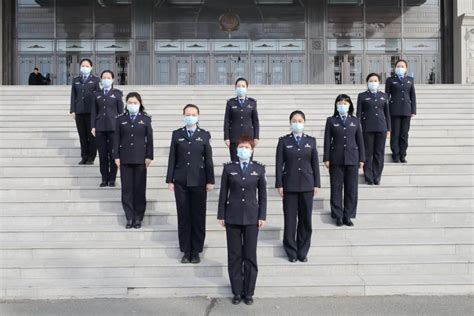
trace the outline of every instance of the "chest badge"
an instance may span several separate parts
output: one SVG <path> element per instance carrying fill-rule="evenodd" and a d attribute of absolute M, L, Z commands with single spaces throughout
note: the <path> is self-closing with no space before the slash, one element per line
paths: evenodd
<path fill-rule="evenodd" d="M 230 175 L 234 176 L 238 174 L 237 172 L 231 172 Z"/>
<path fill-rule="evenodd" d="M 367 101 L 372 99 L 369 97 L 364 99 Z"/>
<path fill-rule="evenodd" d="M 255 171 L 253 171 L 250 175 L 254 176 L 258 176 L 259 174 Z"/>
<path fill-rule="evenodd" d="M 291 145 L 287 145 L 286 148 L 289 148 L 287 149 L 292 148 L 295 146 Z"/>
<path fill-rule="evenodd" d="M 308 148 L 312 148 L 312 146 L 308 144 L 307 144 L 303 147 Z"/>
<path fill-rule="evenodd" d="M 200 137 L 199 137 L 195 140 L 197 141 L 201 141 L 202 143 L 203 139 Z"/>
<path fill-rule="evenodd" d="M 140 120 L 138 123 L 138 124 L 142 125 L 146 124 L 142 121 L 144 120 Z"/>
<path fill-rule="evenodd" d="M 109 97 L 113 98 L 116 98 L 114 94 L 113 94 Z"/>
<path fill-rule="evenodd" d="M 129 123 L 125 121 L 120 124 L 125 125 Z"/>
<path fill-rule="evenodd" d="M 184 138 L 177 139 L 179 140 L 177 141 L 181 142 L 185 140 Z"/>
<path fill-rule="evenodd" d="M 237 109 L 237 106 L 232 106 L 232 109 Z"/>
<path fill-rule="evenodd" d="M 335 127 L 339 127 L 341 125 L 337 123 L 332 125 Z"/>
<path fill-rule="evenodd" d="M 349 126 L 354 127 L 356 126 L 352 121 Z"/>

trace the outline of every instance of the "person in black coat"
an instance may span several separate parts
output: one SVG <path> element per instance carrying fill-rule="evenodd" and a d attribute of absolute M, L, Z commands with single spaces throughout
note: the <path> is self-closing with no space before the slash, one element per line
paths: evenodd
<path fill-rule="evenodd" d="M 136 92 L 130 92 L 126 97 L 126 112 L 118 116 L 116 120 L 116 125 L 114 133 L 114 150 L 113 152 L 116 165 L 120 169 L 122 193 L 122 203 L 126 217 L 126 228 L 140 228 L 143 220 L 146 208 L 146 185 L 147 169 L 153 159 L 153 133 L 151 117 L 145 112 L 141 96 Z"/>
<path fill-rule="evenodd" d="M 320 182 L 319 161 L 318 157 L 316 139 L 304 133 L 305 114 L 301 111 L 296 110 L 290 114 L 291 133 L 280 138 L 278 144 L 276 154 L 276 181 L 275 186 L 283 200 L 284 222 L 284 229 L 283 244 L 290 262 L 296 262 L 298 258 L 302 262 L 307 262 L 307 256 L 311 244 L 313 197 L 318 194 L 321 186 Z"/>
<path fill-rule="evenodd" d="M 101 73 L 101 83 L 102 89 L 95 92 L 95 103 L 92 107 L 91 112 L 91 133 L 96 139 L 99 155 L 101 179 L 100 187 L 107 187 L 105 186 L 115 187 L 117 168 L 113 158 L 113 137 L 116 126 L 116 117 L 124 112 L 123 96 L 122 91 L 113 87 L 114 74 L 111 70 L 106 70 Z"/>
<path fill-rule="evenodd" d="M 406 157 L 408 145 L 408 141 L 411 118 L 416 115 L 416 95 L 414 83 L 414 78 L 406 75 L 408 64 L 406 60 L 398 60 L 396 64 L 395 74 L 391 77 L 387 78 L 385 86 L 385 92 L 389 99 L 391 122 L 390 146 L 392 153 L 392 160 L 396 163 L 400 162 L 405 163 L 407 162 Z"/>
<path fill-rule="evenodd" d="M 80 165 L 88 164 L 89 165 L 93 164 L 97 153 L 97 150 L 95 138 L 91 133 L 91 109 L 95 102 L 95 92 L 100 90 L 99 84 L 101 79 L 91 74 L 92 68 L 92 61 L 86 58 L 81 60 L 80 67 L 81 75 L 73 78 L 71 91 L 70 110 L 70 114 L 75 121 L 80 140 L 81 154 L 81 158 Z"/>
<path fill-rule="evenodd" d="M 327 118 L 325 129 L 324 142 L 324 151 L 323 160 L 326 167 L 329 168 L 331 193 L 330 194 L 331 216 L 336 219 L 336 225 L 341 226 L 344 224 L 348 226 L 353 226 L 351 219 L 356 217 L 357 204 L 358 198 L 358 169 L 363 167 L 365 159 L 365 155 L 363 138 L 361 126 L 359 119 L 353 115 L 354 108 L 351 100 L 348 95 L 342 94 L 336 97 L 334 115 Z M 342 203 L 344 193 L 344 203 Z"/>
<path fill-rule="evenodd" d="M 237 142 L 240 136 L 246 135 L 252 137 L 254 140 L 255 145 L 257 145 L 259 140 L 259 121 L 257 109 L 257 102 L 254 98 L 247 97 L 248 81 L 244 78 L 237 78 L 235 85 L 235 89 L 237 97 L 227 100 L 224 121 L 224 140 L 226 145 L 229 149 L 231 161 L 239 160 L 236 154 Z"/>
<path fill-rule="evenodd" d="M 219 199 L 217 217 L 220 225 L 226 229 L 228 256 L 228 269 L 233 295 L 233 304 L 239 304 L 243 296 L 246 305 L 252 305 L 258 271 L 257 260 L 257 244 L 258 230 L 265 226 L 267 202 L 265 166 L 251 159 L 255 145 L 253 137 L 243 135 L 237 142 L 237 153 L 239 160 L 226 163 L 223 169 Z"/>
<path fill-rule="evenodd" d="M 43 76 L 39 71 L 39 69 L 35 67 L 32 73 L 30 73 L 28 81 L 29 86 L 30 85 L 47 85 L 48 83 L 48 79 Z"/>
<path fill-rule="evenodd" d="M 368 90 L 359 94 L 357 102 L 357 116 L 361 122 L 365 148 L 366 160 L 364 164 L 364 174 L 366 183 L 370 185 L 374 184 L 379 186 L 381 179 L 382 172 L 384 165 L 385 145 L 388 132 L 390 134 L 391 125 L 389 105 L 386 94 L 378 90 L 380 82 L 380 77 L 377 73 L 372 73 L 367 76 L 366 82 L 368 86 Z"/>
<path fill-rule="evenodd" d="M 196 264 L 200 262 L 199 252 L 202 253 L 205 237 L 207 192 L 213 191 L 214 185 L 214 169 L 212 157 L 211 134 L 198 126 L 199 107 L 193 104 L 187 104 L 183 110 L 185 126 L 173 131 L 170 148 L 166 181 L 170 190 L 175 194 L 178 218 L 178 229 L 180 249 L 184 254 L 180 263 L 192 263 Z"/>

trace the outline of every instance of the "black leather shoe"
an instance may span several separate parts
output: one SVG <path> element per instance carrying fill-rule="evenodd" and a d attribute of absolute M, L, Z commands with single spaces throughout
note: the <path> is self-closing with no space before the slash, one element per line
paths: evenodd
<path fill-rule="evenodd" d="M 352 219 L 346 218 L 345 217 L 343 221 L 346 226 L 354 226 L 353 222 L 350 220 Z"/>
<path fill-rule="evenodd" d="M 190 263 L 190 255 L 187 253 L 185 253 L 182 258 L 181 261 L 182 264 L 185 264 Z"/>
<path fill-rule="evenodd" d="M 288 258 L 289 262 L 294 263 L 298 260 L 295 258 L 289 258 L 289 260 Z"/>
<path fill-rule="evenodd" d="M 115 182 L 111 182 L 107 185 L 110 187 L 115 187 L 115 185 L 116 187 Z"/>
<path fill-rule="evenodd" d="M 197 264 L 200 263 L 200 258 L 199 254 L 193 254 L 191 257 L 191 261 L 189 261 L 193 264 Z"/>
<path fill-rule="evenodd" d="M 234 295 L 233 299 L 232 300 L 232 304 L 236 305 L 240 304 L 241 300 L 241 296 L 239 295 Z"/>
<path fill-rule="evenodd" d="M 401 160 L 397 157 L 392 157 L 392 161 L 395 163 L 399 163 L 400 161 Z"/>
<path fill-rule="evenodd" d="M 77 164 L 81 165 L 85 165 L 86 164 L 86 160 L 82 160 Z"/>
<path fill-rule="evenodd" d="M 401 157 L 403 158 L 400 158 L 400 162 L 403 163 L 407 163 L 407 161 L 405 157 Z"/>
<path fill-rule="evenodd" d="M 131 220 L 127 220 L 127 222 L 125 228 L 128 229 L 132 228 L 133 226 L 133 221 Z"/>
<path fill-rule="evenodd" d="M 94 161 L 91 161 L 89 160 L 84 163 L 87 165 L 93 165 L 94 163 Z"/>
<path fill-rule="evenodd" d="M 244 299 L 245 304 L 248 305 L 252 305 L 254 302 L 252 297 L 250 296 L 246 296 Z"/>
<path fill-rule="evenodd" d="M 340 227 L 343 226 L 343 222 L 342 219 L 338 218 L 336 220 L 336 226 Z"/>
<path fill-rule="evenodd" d="M 308 262 L 308 261 L 307 257 L 303 258 L 300 258 L 298 259 L 299 261 L 304 263 Z"/>
<path fill-rule="evenodd" d="M 137 229 L 141 228 L 141 223 L 143 223 L 139 220 L 137 220 L 134 224 L 134 228 Z"/>
<path fill-rule="evenodd" d="M 375 186 L 376 185 L 380 185 L 380 180 L 376 180 L 378 181 L 374 181 Z"/>
<path fill-rule="evenodd" d="M 108 185 L 107 182 L 101 182 L 99 186 L 102 187 L 106 187 Z"/>
<path fill-rule="evenodd" d="M 372 185 L 375 183 L 372 181 L 366 181 L 367 185 Z"/>

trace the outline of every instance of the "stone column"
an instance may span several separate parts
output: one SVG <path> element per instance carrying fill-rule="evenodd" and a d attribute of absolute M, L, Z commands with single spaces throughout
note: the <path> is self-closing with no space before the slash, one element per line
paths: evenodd
<path fill-rule="evenodd" d="M 469 84 L 474 84 L 474 2 L 471 0 L 459 0 L 454 2 L 454 24 L 453 33 L 454 77 L 454 83 Z"/>

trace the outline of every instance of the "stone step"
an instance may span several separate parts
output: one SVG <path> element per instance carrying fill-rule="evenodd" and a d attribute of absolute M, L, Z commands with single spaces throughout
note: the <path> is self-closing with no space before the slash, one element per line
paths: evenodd
<path fill-rule="evenodd" d="M 38 176 L 26 175 L 22 177 L 0 177 L 0 189 L 14 189 L 46 187 L 65 188 L 88 187 L 98 186 L 101 181 L 101 177 L 98 171 L 95 175 L 91 174 L 81 176 L 52 176 L 47 174 Z M 457 185 L 461 185 L 465 186 L 473 184 L 474 173 L 450 173 L 434 175 L 430 174 L 404 173 L 392 173 L 384 172 L 381 185 L 430 185 L 434 186 Z M 166 177 L 163 175 L 158 175 L 154 172 L 147 175 L 147 185 L 153 187 L 166 188 L 167 184 L 165 183 Z M 329 187 L 329 176 L 326 172 L 321 175 L 321 183 L 322 187 Z M 275 176 L 268 174 L 267 179 L 270 190 L 275 182 Z M 216 167 L 215 171 L 218 175 L 215 180 L 218 185 L 221 181 L 220 172 L 221 167 Z M 360 173 L 359 178 L 359 184 L 365 184 L 364 176 Z M 117 185 L 120 186 L 120 174 L 117 179 Z"/>
<path fill-rule="evenodd" d="M 178 258 L 120 258 L 98 259 L 84 262 L 73 262 L 69 259 L 37 259 L 25 261 L 14 259 L 3 259 L 0 270 L 5 279 L 25 278 L 30 279 L 46 279 L 53 278 L 76 279 L 99 277 L 103 278 L 166 277 L 179 271 L 180 277 L 221 277 L 227 274 L 226 254 L 218 257 L 204 257 L 198 265 L 184 265 L 178 262 Z M 372 275 L 416 275 L 451 274 L 466 275 L 470 273 L 470 262 L 467 256 L 461 255 L 426 255 L 404 256 L 353 256 L 321 256 L 312 258 L 305 264 L 292 264 L 284 257 L 261 257 L 259 261 L 259 269 L 258 274 L 262 276 L 275 277 L 286 274 L 297 277 L 312 276 Z"/>
<path fill-rule="evenodd" d="M 0 189 L 0 195 L 4 201 L 14 201 L 18 200 L 25 201 L 33 201 L 53 199 L 78 199 L 82 198 L 89 199 L 107 199 L 119 197 L 121 191 L 118 187 L 101 190 L 95 186 L 93 187 L 69 188 L 48 188 L 44 187 L 40 188 L 4 189 Z M 417 197 L 418 198 L 432 198 L 440 196 L 447 198 L 459 198 L 472 197 L 474 194 L 474 187 L 470 186 L 464 186 L 456 185 L 442 187 L 436 186 L 407 185 L 402 187 L 385 185 L 383 186 L 360 186 L 358 191 L 360 196 L 367 198 L 377 198 L 387 196 L 400 199 Z M 147 197 L 158 197 L 163 201 L 170 201 L 174 200 L 174 194 L 165 188 L 157 188 L 147 187 Z M 217 200 L 219 194 L 218 189 L 208 193 L 208 201 Z M 329 199 L 329 190 L 321 190 L 320 198 Z M 267 195 L 270 197 L 277 197 L 278 193 L 274 190 L 268 190 Z"/>
<path fill-rule="evenodd" d="M 169 241 L 176 240 L 177 232 L 176 226 L 170 225 L 156 225 L 144 226 L 139 230 L 127 230 L 122 226 L 69 225 L 61 227 L 52 225 L 47 229 L 42 226 L 1 227 L 0 242 L 7 243 L 18 241 L 100 241 L 125 241 L 136 240 Z M 473 227 L 459 227 L 455 225 L 448 227 L 442 227 L 425 224 L 423 226 L 417 225 L 410 227 L 393 227 L 388 223 L 380 226 L 342 228 L 334 226 L 333 224 L 321 226 L 314 235 L 318 238 L 325 239 L 371 239 L 384 240 L 396 238 L 459 238 L 464 239 L 471 238 L 474 232 Z M 266 240 L 282 240 L 282 231 L 280 226 L 269 225 L 259 232 L 259 238 Z M 206 239 L 210 244 L 225 237 L 224 229 L 213 224 L 207 225 Z"/>
<path fill-rule="evenodd" d="M 214 278 L 189 277 L 145 278 L 118 278 L 110 279 L 98 278 L 69 280 L 63 279 L 11 279 L 4 283 L 5 288 L 1 288 L 2 298 L 7 300 L 31 298 L 38 299 L 65 298 L 78 297 L 87 298 L 110 297 L 132 297 L 136 298 L 155 297 L 176 297 L 199 296 L 226 297 L 231 296 L 228 277 L 223 276 Z M 397 295 L 409 293 L 413 295 L 467 295 L 472 294 L 472 275 L 442 275 L 428 275 L 412 276 L 408 278 L 404 275 L 380 276 L 319 276 L 299 277 L 289 276 L 267 277 L 261 276 L 257 281 L 256 297 L 336 296 Z M 293 286 L 299 284 L 298 288 Z"/>
<path fill-rule="evenodd" d="M 168 258 L 178 258 L 182 255 L 177 240 L 172 241 L 122 241 L 118 242 L 108 241 L 77 241 L 25 242 L 17 241 L 3 244 L 0 250 L 0 258 L 5 259 L 29 260 L 38 259 L 60 259 L 75 258 L 79 260 L 91 260 L 91 258 Z M 470 238 L 464 240 L 460 239 L 452 240 L 444 238 L 420 240 L 399 239 L 379 241 L 370 239 L 350 240 L 325 240 L 315 237 L 312 241 L 310 253 L 311 257 L 324 256 L 345 256 L 354 254 L 360 256 L 385 256 L 448 255 L 472 255 L 474 251 L 474 241 Z M 281 240 L 260 240 L 258 244 L 258 257 L 286 257 Z M 227 246 L 224 239 L 210 244 L 206 241 L 202 256 L 211 258 L 224 257 L 227 251 Z"/>
<path fill-rule="evenodd" d="M 375 210 L 370 210 L 360 209 L 357 215 L 357 219 L 353 222 L 361 228 L 390 224 L 394 227 L 409 227 L 413 225 L 421 225 L 428 224 L 434 226 L 442 227 L 446 226 L 450 227 L 456 225 L 460 227 L 474 227 L 474 212 L 460 209 L 455 212 L 449 212 L 435 211 L 429 212 L 399 213 L 395 210 L 385 210 L 382 212 Z M 28 226 L 35 225 L 42 226 L 46 229 L 51 226 L 84 225 L 94 225 L 97 223 L 104 225 L 114 225 L 125 226 L 125 220 L 123 211 L 119 209 L 109 213 L 101 212 L 79 212 L 75 213 L 67 212 L 41 212 L 34 209 L 19 214 L 15 211 L 3 211 L 0 215 L 1 223 L 0 227 Z M 161 212 L 147 211 L 144 220 L 144 225 L 163 225 L 170 224 L 177 225 L 176 208 L 169 207 L 169 211 L 164 208 Z M 283 213 L 281 203 L 270 204 L 266 219 L 269 224 L 283 227 Z M 313 228 L 316 230 L 321 226 L 334 223 L 329 211 L 316 210 L 313 211 Z M 217 207 L 214 202 L 212 206 L 208 204 L 206 222 L 211 224 L 216 222 L 217 212 Z"/>

